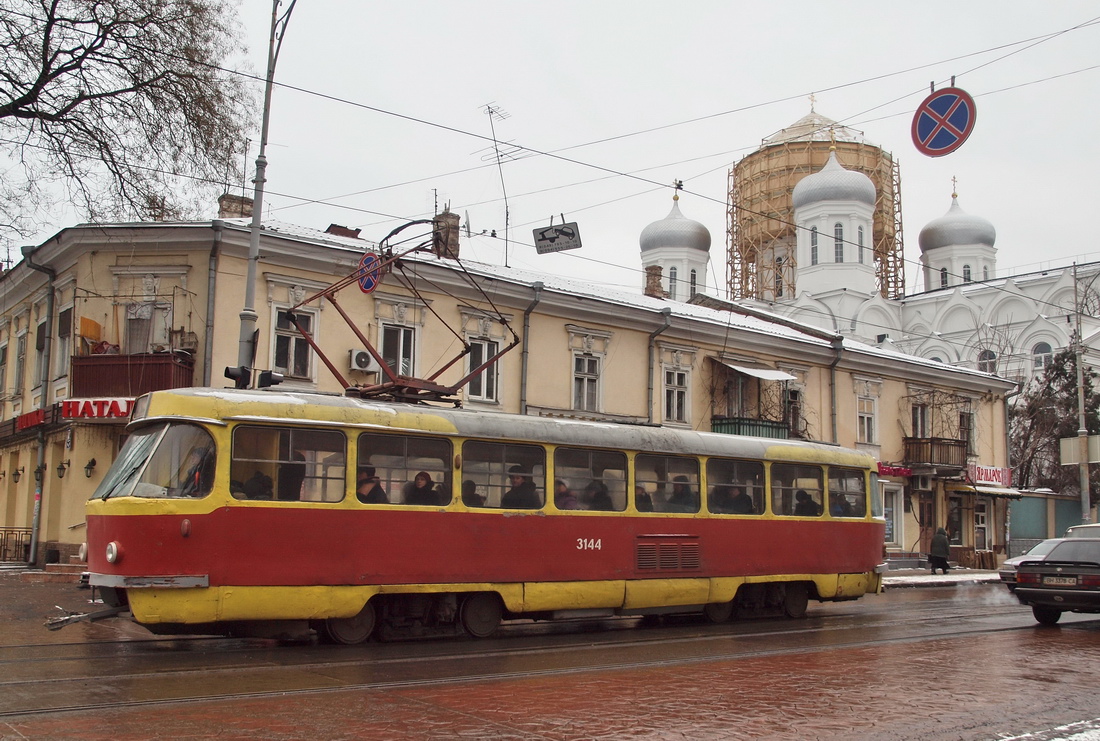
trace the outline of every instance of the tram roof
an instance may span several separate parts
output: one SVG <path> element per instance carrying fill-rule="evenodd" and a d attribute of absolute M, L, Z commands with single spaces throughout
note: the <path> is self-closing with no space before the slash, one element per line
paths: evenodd
<path fill-rule="evenodd" d="M 366 400 L 334 394 L 258 389 L 181 388 L 152 393 L 147 414 L 149 419 L 172 418 L 261 423 L 298 424 L 396 431 L 404 430 L 430 434 L 676 454 L 788 459 L 835 460 L 853 465 L 868 464 L 870 455 L 828 443 L 762 438 L 644 425 L 532 416 L 397 402 Z"/>

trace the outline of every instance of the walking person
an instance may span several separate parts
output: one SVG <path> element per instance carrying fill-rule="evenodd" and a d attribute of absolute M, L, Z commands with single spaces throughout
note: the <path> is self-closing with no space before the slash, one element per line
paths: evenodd
<path fill-rule="evenodd" d="M 942 569 L 943 575 L 947 573 L 949 569 L 949 564 L 950 548 L 948 536 L 946 530 L 942 527 L 938 528 L 931 541 L 929 557 L 930 568 L 933 575 L 936 574 L 937 569 Z"/>

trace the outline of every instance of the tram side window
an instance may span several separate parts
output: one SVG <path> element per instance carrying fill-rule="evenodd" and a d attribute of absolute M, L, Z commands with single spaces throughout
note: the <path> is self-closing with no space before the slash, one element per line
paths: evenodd
<path fill-rule="evenodd" d="M 698 512 L 700 508 L 699 483 L 699 463 L 697 459 L 682 457 L 641 454 L 635 457 L 635 482 L 651 499 L 653 511 L 691 513 Z"/>
<path fill-rule="evenodd" d="M 572 495 L 576 506 L 572 506 L 568 493 L 563 497 L 555 493 L 555 503 L 559 508 L 610 511 L 623 511 L 626 507 L 626 455 L 618 452 L 570 448 L 557 448 L 554 454 L 555 488 L 560 480 Z"/>
<path fill-rule="evenodd" d="M 160 430 L 135 434 L 120 455 L 121 464 L 112 469 L 111 481 L 105 480 L 94 496 L 104 498 L 129 494 L 133 496 L 154 498 L 201 497 L 209 494 L 213 486 L 216 461 L 216 446 L 210 434 L 202 428 L 191 424 L 171 424 L 160 434 Z M 138 471 L 140 475 L 135 481 L 133 474 Z M 149 455 L 150 443 L 156 443 Z"/>
<path fill-rule="evenodd" d="M 831 515 L 835 517 L 865 517 L 867 509 L 867 498 L 865 484 L 865 473 L 861 470 L 832 467 L 829 470 L 829 510 Z"/>
<path fill-rule="evenodd" d="M 471 481 L 478 491 L 486 493 L 483 506 L 496 508 L 519 509 L 541 509 L 545 500 L 545 450 L 539 446 L 473 441 L 465 441 L 462 450 L 462 481 Z"/>
<path fill-rule="evenodd" d="M 384 504 L 442 506 L 449 505 L 453 497 L 450 465 L 452 458 L 452 445 L 448 439 L 435 437 L 365 433 L 359 437 L 357 448 L 357 495 L 364 504 Z M 370 485 L 361 488 L 358 484 L 361 479 L 377 478 L 376 486 Z"/>
<path fill-rule="evenodd" d="M 764 510 L 764 475 L 763 464 L 757 461 L 745 461 L 711 458 L 707 463 L 707 483 L 709 487 L 707 498 L 708 512 L 722 514 L 761 514 Z"/>
<path fill-rule="evenodd" d="M 771 481 L 772 509 L 775 514 L 794 516 L 820 516 L 823 511 L 823 477 L 821 468 L 817 466 L 773 463 L 771 467 Z"/>
<path fill-rule="evenodd" d="M 254 500 L 337 502 L 342 500 L 345 492 L 346 440 L 342 432 L 328 430 L 240 425 L 234 429 L 230 482 L 230 491 L 235 498 Z"/>

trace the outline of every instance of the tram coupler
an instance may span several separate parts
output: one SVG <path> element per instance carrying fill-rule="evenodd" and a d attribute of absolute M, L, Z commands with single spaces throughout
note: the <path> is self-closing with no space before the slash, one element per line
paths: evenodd
<path fill-rule="evenodd" d="M 48 618 L 45 624 L 46 629 L 54 631 L 58 630 L 67 625 L 74 623 L 83 621 L 92 622 L 102 619 L 117 616 L 127 610 L 126 606 L 116 606 L 88 613 L 76 613 L 65 611 L 69 613 L 64 616 Z M 57 609 L 64 611 L 64 608 L 58 606 Z"/>

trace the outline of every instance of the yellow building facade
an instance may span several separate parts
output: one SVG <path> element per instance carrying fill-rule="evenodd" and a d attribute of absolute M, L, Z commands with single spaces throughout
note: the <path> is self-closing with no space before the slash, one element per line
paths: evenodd
<path fill-rule="evenodd" d="M 859 343 L 761 311 L 699 295 L 688 302 L 613 290 L 559 277 L 458 260 L 423 249 L 404 254 L 368 294 L 355 281 L 332 298 L 314 295 L 356 271 L 364 254 L 380 248 L 339 228 L 323 232 L 280 223 L 265 223 L 256 268 L 256 333 L 254 369 L 283 373 L 282 388 L 344 393 L 338 374 L 351 386 L 367 387 L 387 380 L 357 333 L 358 329 L 395 373 L 452 385 L 514 342 L 516 346 L 461 388 L 456 400 L 468 408 L 780 437 L 801 437 L 865 449 L 878 457 L 888 520 L 887 552 L 926 551 L 922 543 L 938 525 L 953 525 L 961 534 L 960 558 L 1003 545 L 1006 490 L 970 472 L 1006 469 L 1005 396 L 1014 386 L 1003 379 Z M 0 528 L 3 560 L 66 561 L 84 539 L 84 505 L 124 443 L 128 407 L 138 395 L 163 387 L 232 385 L 223 372 L 238 365 L 240 322 L 248 271 L 249 225 L 243 218 L 201 222 L 79 225 L 25 250 L 23 260 L 0 278 Z M 291 310 L 337 373 L 333 373 L 288 319 Z M 467 354 L 444 371 L 439 369 L 468 348 Z"/>

